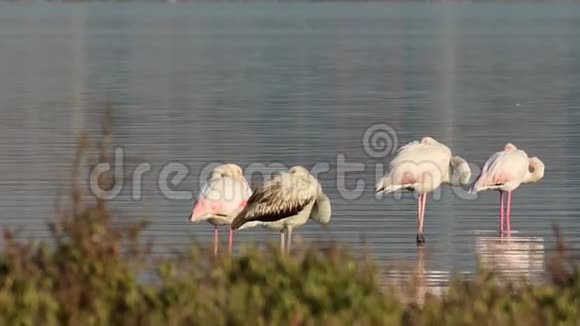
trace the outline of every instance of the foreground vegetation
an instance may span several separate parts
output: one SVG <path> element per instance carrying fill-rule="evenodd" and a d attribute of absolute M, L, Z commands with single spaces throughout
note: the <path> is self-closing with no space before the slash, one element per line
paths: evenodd
<path fill-rule="evenodd" d="M 238 256 L 213 258 L 198 246 L 170 257 L 158 258 L 150 254 L 150 247 L 143 244 L 139 236 L 145 225 L 141 223 L 123 224 L 116 220 L 103 200 L 87 198 L 78 182 L 89 146 L 83 137 L 75 162 L 70 200 L 66 206 L 59 209 L 59 215 L 50 226 L 53 242 L 44 244 L 16 240 L 10 232 L 5 232 L 3 245 L 0 252 L 0 325 L 289 325 L 512 325 L 576 325 L 580 323 L 580 268 L 563 246 L 549 263 L 550 279 L 544 284 L 506 284 L 492 272 L 481 271 L 474 280 L 456 279 L 444 296 L 427 296 L 421 305 L 405 299 L 401 291 L 381 285 L 381 272 L 370 259 L 353 255 L 336 245 L 328 249 L 300 248 L 289 257 L 280 256 L 276 248 L 247 248 Z M 100 152 L 92 163 L 107 160 L 106 146 L 111 140 L 106 136 Z M 111 178 L 104 178 L 103 183 L 111 182 Z M 143 280 L 143 275 L 154 276 Z"/>

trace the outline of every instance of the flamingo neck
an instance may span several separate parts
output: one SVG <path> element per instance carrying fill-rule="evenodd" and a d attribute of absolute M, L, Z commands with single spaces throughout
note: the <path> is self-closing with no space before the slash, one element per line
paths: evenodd
<path fill-rule="evenodd" d="M 543 178 L 544 174 L 545 166 L 541 160 L 540 161 L 537 157 L 533 157 L 529 159 L 529 162 L 528 171 L 524 179 L 524 183 L 533 183 L 538 181 Z"/>

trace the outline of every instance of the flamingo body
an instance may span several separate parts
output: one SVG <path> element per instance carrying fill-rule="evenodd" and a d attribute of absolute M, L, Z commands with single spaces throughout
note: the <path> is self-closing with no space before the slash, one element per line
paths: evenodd
<path fill-rule="evenodd" d="M 437 189 L 441 184 L 446 183 L 457 185 L 465 185 L 469 182 L 471 171 L 467 162 L 459 156 L 453 156 L 451 150 L 445 145 L 430 137 L 424 137 L 419 141 L 415 141 L 401 147 L 389 164 L 389 171 L 376 185 L 376 193 L 404 190 L 413 191 L 419 194 L 418 205 L 417 244 L 424 244 L 423 226 L 427 194 Z"/>
<path fill-rule="evenodd" d="M 535 157 L 529 158 L 526 152 L 517 148 L 514 144 L 509 143 L 505 145 L 504 150 L 494 153 L 485 163 L 480 174 L 476 180 L 471 190 L 474 193 L 486 190 L 498 190 L 500 193 L 500 224 L 499 231 L 502 237 L 506 233 L 510 236 L 511 230 L 511 203 L 512 191 L 518 188 L 521 184 L 537 182 L 543 178 L 545 166 L 542 161 Z M 507 199 L 503 196 L 507 192 Z"/>
<path fill-rule="evenodd" d="M 425 137 L 419 142 L 415 141 L 404 146 L 399 149 L 395 158 L 389 164 L 389 172 L 381 181 L 383 185 L 378 185 L 378 189 L 382 187 L 385 192 L 393 192 L 401 189 L 410 190 L 420 193 L 428 193 L 436 190 L 447 177 L 451 158 L 451 152 L 448 147 L 440 143 L 429 137 Z"/>
<path fill-rule="evenodd" d="M 273 177 L 257 188 L 249 199 L 245 207 L 232 222 L 231 226 L 233 230 L 242 228 L 249 223 L 254 223 L 270 229 L 281 231 L 281 247 L 284 252 L 284 247 L 290 248 L 292 229 L 306 223 L 311 217 L 321 223 L 328 223 L 330 219 L 330 201 L 322 192 L 321 186 L 317 179 L 308 172 L 304 167 L 294 166 L 287 171 L 275 173 Z M 284 239 L 284 232 L 288 232 L 288 240 L 286 245 Z"/>
<path fill-rule="evenodd" d="M 526 179 L 526 177 L 529 173 L 529 159 L 526 152 L 518 149 L 512 144 L 507 144 L 503 150 L 492 155 L 486 162 L 483 167 L 480 175 L 474 184 L 471 192 L 477 192 L 487 190 L 497 190 L 511 192 L 520 186 Z"/>
<path fill-rule="evenodd" d="M 189 218 L 190 222 L 197 223 L 204 221 L 214 225 L 214 254 L 217 254 L 218 232 L 218 226 L 223 225 L 229 225 L 237 214 L 245 207 L 246 203 L 252 192 L 246 180 L 243 175 L 240 167 L 234 164 L 225 164 L 219 166 L 214 169 L 200 193 L 196 203 Z M 229 249 L 230 253 L 233 240 L 233 235 L 230 229 Z"/>

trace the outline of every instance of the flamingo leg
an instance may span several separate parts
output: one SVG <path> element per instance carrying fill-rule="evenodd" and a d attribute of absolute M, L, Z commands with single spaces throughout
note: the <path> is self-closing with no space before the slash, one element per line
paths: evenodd
<path fill-rule="evenodd" d="M 420 233 L 423 234 L 423 229 L 426 206 L 427 198 L 428 195 L 425 193 L 424 195 L 423 193 L 422 203 L 421 214 L 421 218 Z"/>
<path fill-rule="evenodd" d="M 419 245 L 420 241 L 420 235 L 419 237 L 420 232 L 419 231 L 421 223 L 421 216 L 422 198 L 423 194 L 419 194 L 419 195 L 417 199 L 418 203 L 417 201 L 417 242 Z"/>
<path fill-rule="evenodd" d="M 511 234 L 511 199 L 512 193 L 510 190 L 507 194 L 506 216 L 507 228 L 507 233 L 509 237 Z"/>
<path fill-rule="evenodd" d="M 217 224 L 215 227 L 214 225 L 214 256 L 217 257 L 218 253 L 219 232 Z"/>
<path fill-rule="evenodd" d="M 504 195 L 503 191 L 500 190 L 499 192 L 500 196 L 500 232 L 499 230 L 500 236 L 503 236 L 504 232 Z"/>
<path fill-rule="evenodd" d="M 418 223 L 417 227 L 419 230 L 419 223 L 421 216 L 421 212 L 422 194 L 419 194 L 418 198 L 417 209 L 417 223 Z"/>
<path fill-rule="evenodd" d="M 418 216 L 417 237 L 417 244 L 422 244 L 425 242 L 423 234 L 424 218 L 426 204 L 427 196 L 427 195 L 428 194 L 424 193 L 419 196 L 418 203 Z"/>
<path fill-rule="evenodd" d="M 233 241 L 233 229 L 232 231 L 230 227 L 229 234 L 229 240 L 228 244 L 229 254 L 232 255 Z"/>
<path fill-rule="evenodd" d="M 427 194 L 424 194 L 423 199 L 422 206 L 422 210 L 421 215 L 422 213 L 422 219 L 424 219 L 425 213 L 426 204 L 427 200 Z"/>
<path fill-rule="evenodd" d="M 289 253 L 291 249 L 292 239 L 292 227 L 288 227 L 288 236 L 287 243 L 286 252 Z"/>
<path fill-rule="evenodd" d="M 281 253 L 284 254 L 285 250 L 285 235 L 284 230 L 281 230 L 280 233 L 280 243 Z"/>

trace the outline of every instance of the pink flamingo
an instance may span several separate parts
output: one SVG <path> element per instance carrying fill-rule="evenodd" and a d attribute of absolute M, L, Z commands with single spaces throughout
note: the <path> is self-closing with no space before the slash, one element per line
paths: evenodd
<path fill-rule="evenodd" d="M 201 192 L 190 216 L 189 221 L 196 223 L 203 221 L 207 221 L 214 226 L 214 255 L 217 256 L 218 252 L 219 233 L 218 229 L 220 225 L 230 225 L 235 216 L 244 208 L 248 199 L 252 193 L 247 181 L 244 177 L 241 168 L 235 164 L 224 164 L 215 168 L 212 172 Z M 232 254 L 233 236 L 233 232 L 230 228 L 229 237 L 229 253 Z"/>
<path fill-rule="evenodd" d="M 492 155 L 485 163 L 480 174 L 472 187 L 471 192 L 474 193 L 485 190 L 499 190 L 500 196 L 500 235 L 507 231 L 508 236 L 511 232 L 511 200 L 512 192 L 522 184 L 529 183 L 534 183 L 543 178 L 545 166 L 541 160 L 536 157 L 529 158 L 526 152 L 518 149 L 515 145 L 508 143 L 503 150 Z M 504 209 L 505 195 L 507 191 L 507 202 Z M 504 222 L 506 225 L 506 231 L 504 228 Z"/>
<path fill-rule="evenodd" d="M 453 156 L 451 150 L 445 145 L 430 137 L 425 137 L 418 141 L 412 142 L 401 147 L 394 158 L 389 164 L 389 172 L 377 183 L 376 192 L 393 192 L 401 189 L 418 192 L 418 211 L 417 244 L 422 245 L 425 241 L 423 234 L 423 228 L 427 194 L 436 190 L 443 182 L 455 185 L 467 185 L 471 176 L 471 171 L 467 162 L 459 156 Z"/>

